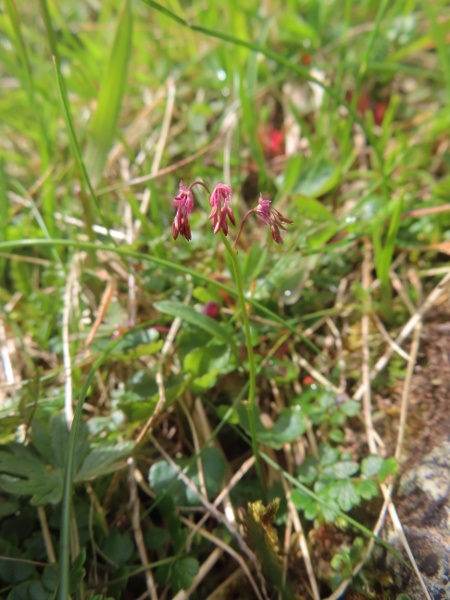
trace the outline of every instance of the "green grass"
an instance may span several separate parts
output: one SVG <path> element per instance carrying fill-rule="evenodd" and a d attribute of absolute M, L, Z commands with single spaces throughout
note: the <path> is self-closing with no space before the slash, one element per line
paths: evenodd
<path fill-rule="evenodd" d="M 254 597 L 265 588 L 246 548 L 261 544 L 259 534 L 228 523 L 228 506 L 241 516 L 251 502 L 281 500 L 274 521 L 282 553 L 256 552 L 271 595 L 327 597 L 346 581 L 362 593 L 395 594 L 386 582 L 379 582 L 369 559 L 361 574 L 356 567 L 371 543 L 375 512 L 381 509 L 380 484 L 395 475 L 394 447 L 385 456 L 368 457 L 366 430 L 360 404 L 352 398 L 363 378 L 362 345 L 369 344 L 372 369 L 387 347 L 374 318 L 369 321 L 369 339 L 363 339 L 361 318 L 378 315 L 393 339 L 440 278 L 426 271 L 446 265 L 450 213 L 407 215 L 415 210 L 448 203 L 450 159 L 444 133 L 449 127 L 448 3 L 345 1 L 273 2 L 166 2 L 38 3 L 28 6 L 8 0 L 0 17 L 1 46 L 0 237 L 0 340 L 2 363 L 0 390 L 0 590 L 5 599 L 136 597 L 152 588 L 169 597 L 191 586 L 200 567 L 216 557 L 191 597 L 205 598 L 221 585 L 233 597 L 228 558 L 212 552 L 227 545 L 247 563 L 255 579 L 240 574 L 241 597 Z M 172 239 L 173 201 L 180 178 L 187 184 L 200 178 L 212 189 L 219 180 L 233 187 L 232 207 L 238 225 L 247 210 L 256 206 L 260 192 L 293 223 L 283 235 L 284 245 L 278 246 L 253 214 L 246 222 L 237 255 L 210 229 L 208 194 L 195 192 L 191 242 Z M 303 562 L 281 574 L 286 526 L 292 518 L 287 502 L 288 489 L 308 540 L 315 579 L 309 577 Z M 327 522 L 330 528 L 329 558 L 324 559 L 316 542 Z M 378 411 L 377 431 L 389 434 L 391 416 Z M 63 420 L 71 399 L 75 418 L 69 435 Z M 404 379 L 397 360 L 384 379 Z M 223 504 L 210 508 L 220 491 L 232 480 Z M 252 454 L 257 462 L 239 478 L 236 474 Z M 368 259 L 373 285 L 361 278 Z M 140 440 L 139 434 L 152 418 L 151 431 Z M 371 394 L 390 392 L 375 382 Z M 85 346 L 95 322 L 95 334 L 88 350 Z M 153 438 L 175 463 L 160 454 Z M 205 515 L 197 534 L 190 530 Z M 177 469 L 192 480 L 188 487 Z M 62 313 L 70 318 L 65 332 Z M 115 291 L 105 300 L 109 283 Z"/>

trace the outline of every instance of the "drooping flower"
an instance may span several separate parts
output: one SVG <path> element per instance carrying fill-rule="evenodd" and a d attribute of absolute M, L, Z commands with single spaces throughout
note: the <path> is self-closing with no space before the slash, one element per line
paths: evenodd
<path fill-rule="evenodd" d="M 285 217 L 276 209 L 271 206 L 271 201 L 267 200 L 264 200 L 261 192 L 258 205 L 254 211 L 259 218 L 265 225 L 270 227 L 271 234 L 275 242 L 281 244 L 283 243 L 281 235 L 280 229 L 284 231 L 286 230 L 285 224 L 293 224 L 293 221 Z"/>
<path fill-rule="evenodd" d="M 260 194 L 258 205 L 254 208 L 250 210 L 245 214 L 240 227 L 233 247 L 236 249 L 245 222 L 250 214 L 256 214 L 258 217 L 265 225 L 270 227 L 272 237 L 277 244 L 282 244 L 283 240 L 281 234 L 280 229 L 284 231 L 286 230 L 285 224 L 293 224 L 293 221 L 285 217 L 276 209 L 271 206 L 271 201 L 263 199 L 262 194 Z"/>
<path fill-rule="evenodd" d="M 230 198 L 233 192 L 230 186 L 219 182 L 213 191 L 210 197 L 210 204 L 212 208 L 209 218 L 212 222 L 214 234 L 217 234 L 222 228 L 222 230 L 226 236 L 228 233 L 228 223 L 227 218 L 229 218 L 232 224 L 235 225 L 235 219 L 230 204 Z"/>
<path fill-rule="evenodd" d="M 182 180 L 180 181 L 179 188 L 179 195 L 175 197 L 172 204 L 172 208 L 177 207 L 177 210 L 172 227 L 172 234 L 174 239 L 176 240 L 179 234 L 185 237 L 187 241 L 191 241 L 191 232 L 188 220 L 188 215 L 193 212 L 194 204 L 194 199 L 191 186 L 187 189 Z"/>

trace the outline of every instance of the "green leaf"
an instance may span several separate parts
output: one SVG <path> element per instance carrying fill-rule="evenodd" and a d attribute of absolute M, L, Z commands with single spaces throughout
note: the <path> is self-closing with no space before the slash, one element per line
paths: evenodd
<path fill-rule="evenodd" d="M 357 415 L 360 411 L 360 403 L 356 401 L 352 400 L 348 400 L 341 405 L 340 410 L 348 417 L 352 417 Z"/>
<path fill-rule="evenodd" d="M 396 475 L 398 471 L 398 463 L 395 457 L 391 457 L 384 460 L 383 464 L 378 474 L 379 483 L 383 483 L 389 475 Z"/>
<path fill-rule="evenodd" d="M 132 14 L 129 0 L 124 0 L 122 11 L 118 18 L 117 28 L 99 93 L 97 108 L 93 120 L 86 152 L 86 165 L 94 186 L 102 176 L 108 153 L 110 149 L 115 135 L 126 78 L 131 46 L 132 32 Z"/>
<path fill-rule="evenodd" d="M 69 586 L 71 594 L 75 594 L 78 591 L 79 587 L 85 576 L 86 572 L 84 568 L 84 564 L 86 559 L 86 551 L 83 547 L 80 552 L 76 558 L 73 562 L 70 571 L 70 581 Z"/>
<path fill-rule="evenodd" d="M 313 499 L 309 499 L 305 506 L 304 513 L 305 518 L 309 520 L 314 520 L 317 516 L 319 511 L 319 507 L 318 503 L 314 500 Z"/>
<path fill-rule="evenodd" d="M 170 537 L 169 533 L 166 529 L 159 527 L 152 527 L 146 531 L 144 535 L 146 548 L 151 551 L 155 551 L 161 549 L 168 541 Z"/>
<path fill-rule="evenodd" d="M 328 498 L 326 504 L 320 504 L 320 510 L 325 520 L 330 523 L 334 522 L 339 515 L 340 510 L 337 502 Z"/>
<path fill-rule="evenodd" d="M 5 451 L 0 451 L 0 489 L 15 495 L 30 495 L 32 505 L 41 505 L 58 502 L 62 494 L 62 470 L 50 470 L 44 462 L 34 453 L 30 447 L 24 447 L 18 444 L 4 445 Z"/>
<path fill-rule="evenodd" d="M 395 245 L 400 224 L 403 205 L 404 191 L 397 201 L 394 210 L 388 232 L 385 244 L 382 250 L 381 255 L 376 262 L 376 268 L 377 274 L 383 284 L 387 284 L 389 281 L 389 271 L 392 261 Z"/>
<path fill-rule="evenodd" d="M 294 12 L 283 12 L 278 19 L 279 33 L 281 38 L 297 44 L 302 41 L 308 40 L 315 46 L 320 43 L 320 37 L 314 28 L 306 21 Z"/>
<path fill-rule="evenodd" d="M 267 248 L 262 248 L 259 243 L 254 243 L 245 257 L 242 271 L 244 280 L 249 284 L 252 280 L 256 279 L 263 269 L 267 259 Z"/>
<path fill-rule="evenodd" d="M 177 560 L 173 567 L 171 579 L 172 585 L 176 591 L 182 589 L 186 590 L 191 586 L 194 578 L 198 574 L 199 568 L 199 564 L 197 560 L 193 558 L 188 557 Z"/>
<path fill-rule="evenodd" d="M 320 463 L 322 467 L 327 467 L 332 465 L 338 461 L 339 457 L 339 450 L 326 443 L 322 443 L 319 447 L 319 457 Z"/>
<path fill-rule="evenodd" d="M 338 490 L 337 501 L 339 505 L 344 512 L 348 512 L 352 509 L 354 505 L 359 504 L 360 500 L 360 497 L 354 483 L 349 480 L 345 481 L 340 481 L 338 486 Z"/>
<path fill-rule="evenodd" d="M 313 483 L 316 479 L 318 474 L 318 468 L 317 470 L 318 461 L 312 454 L 308 454 L 303 462 L 298 469 L 297 474 L 299 481 L 305 484 Z"/>
<path fill-rule="evenodd" d="M 198 503 L 197 497 L 191 490 L 187 489 L 184 483 L 180 480 L 177 470 L 166 461 L 162 460 L 155 463 L 151 466 L 149 473 L 149 484 L 157 496 L 168 492 L 178 506 L 187 504 L 192 505 Z M 214 448 L 206 447 L 201 452 L 201 462 L 204 480 L 209 499 L 219 491 L 221 483 L 225 474 L 225 461 L 220 451 Z M 186 475 L 196 484 L 198 489 L 200 489 L 200 478 L 199 478 L 197 461 L 187 460 L 176 461 L 180 469 L 187 469 Z"/>
<path fill-rule="evenodd" d="M 370 479 L 360 481 L 358 487 L 358 491 L 361 497 L 366 500 L 369 500 L 378 495 L 378 489 L 376 483 Z"/>
<path fill-rule="evenodd" d="M 343 431 L 338 429 L 332 429 L 329 434 L 329 438 L 333 441 L 337 443 L 341 443 L 345 441 L 345 435 Z"/>
<path fill-rule="evenodd" d="M 325 206 L 322 202 L 311 197 L 303 196 L 298 196 L 293 199 L 297 206 L 301 216 L 316 222 L 321 223 L 335 222 L 336 220 L 334 216 Z"/>
<path fill-rule="evenodd" d="M 190 324 L 200 328 L 209 333 L 210 335 L 219 339 L 229 346 L 234 353 L 239 356 L 238 350 L 234 341 L 227 330 L 213 319 L 203 314 L 198 312 L 191 307 L 183 304 L 171 301 L 162 301 L 154 304 L 155 308 L 161 312 L 168 314 L 174 317 L 178 317 Z"/>
<path fill-rule="evenodd" d="M 298 178 L 298 183 L 294 188 L 293 192 L 307 198 L 316 198 L 323 195 L 332 189 L 338 184 L 340 177 L 340 172 L 335 163 L 325 159 L 310 161 L 304 165 Z M 319 203 L 314 203 L 308 205 L 312 211 L 313 218 L 319 217 L 319 220 L 333 220 L 336 218 L 326 208 Z M 320 209 L 317 205 L 320 204 Z M 304 198 L 300 200 L 303 202 Z"/>
<path fill-rule="evenodd" d="M 134 550 L 134 544 L 129 534 L 125 533 L 122 535 L 115 527 L 107 534 L 100 544 L 100 547 L 103 553 L 113 562 L 117 565 L 126 563 L 130 558 Z"/>
<path fill-rule="evenodd" d="M 383 457 L 376 455 L 372 455 L 362 460 L 361 467 L 361 473 L 368 478 L 376 476 L 379 472 L 382 466 L 384 461 Z"/>
<path fill-rule="evenodd" d="M 4 556 L 12 559 L 16 558 L 18 560 L 0 560 L 0 580 L 3 582 L 15 584 L 29 578 L 35 570 L 35 566 L 23 560 L 26 557 L 23 557 L 17 548 L 11 548 L 6 551 L 2 550 L 2 556 Z"/>
<path fill-rule="evenodd" d="M 324 476 L 331 477 L 338 479 L 346 479 L 350 477 L 356 473 L 359 469 L 358 463 L 351 461 L 340 461 L 327 468 L 323 469 L 322 473 Z"/>
<path fill-rule="evenodd" d="M 306 430 L 306 422 L 303 414 L 294 408 L 286 408 L 282 409 L 273 427 L 267 429 L 262 423 L 260 417 L 259 408 L 255 406 L 254 410 L 257 440 L 268 445 L 273 448 L 278 449 L 282 448 L 284 444 L 291 442 L 303 434 Z M 240 404 L 237 409 L 241 426 L 248 432 L 250 432 L 249 417 L 247 405 Z"/>
<path fill-rule="evenodd" d="M 230 361 L 230 354 L 228 346 L 218 345 L 209 345 L 196 349 L 188 354 L 184 361 L 184 371 L 190 373 L 195 377 L 203 376 L 214 371 L 224 373 L 231 372 L 236 368 L 235 361 Z"/>
<path fill-rule="evenodd" d="M 130 456 L 134 448 L 134 442 L 130 441 L 124 441 L 116 444 L 108 443 L 104 443 L 91 451 L 84 461 L 80 469 L 74 478 L 74 482 L 79 482 L 84 481 L 110 473 L 124 467 L 124 463 L 119 461 Z"/>

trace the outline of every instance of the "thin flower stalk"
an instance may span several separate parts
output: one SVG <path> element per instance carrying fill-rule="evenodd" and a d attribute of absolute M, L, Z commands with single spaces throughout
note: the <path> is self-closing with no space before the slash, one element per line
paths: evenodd
<path fill-rule="evenodd" d="M 255 457 L 255 469 L 262 488 L 264 490 L 263 480 L 258 448 L 254 407 L 255 403 L 256 381 L 256 371 L 251 334 L 244 294 L 242 276 L 237 255 L 231 246 L 224 232 L 222 232 L 222 240 L 229 255 L 232 261 L 238 293 L 239 300 L 245 332 L 249 367 L 249 382 L 248 411 L 253 453 Z"/>

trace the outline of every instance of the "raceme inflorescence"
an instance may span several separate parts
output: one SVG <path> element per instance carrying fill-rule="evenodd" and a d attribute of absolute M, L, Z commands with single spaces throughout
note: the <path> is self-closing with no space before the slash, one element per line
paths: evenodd
<path fill-rule="evenodd" d="M 235 218 L 230 203 L 233 192 L 231 186 L 219 182 L 211 193 L 206 185 L 200 181 L 195 181 L 186 188 L 184 183 L 180 180 L 179 193 L 173 200 L 172 207 L 177 209 L 172 227 L 172 234 L 175 241 L 180 233 L 187 241 L 191 241 L 191 231 L 188 218 L 194 207 L 194 198 L 192 190 L 195 185 L 201 185 L 208 193 L 210 200 L 211 212 L 208 219 L 212 221 L 214 235 L 221 231 L 227 236 L 229 228 L 228 219 L 235 226 Z M 249 215 L 255 214 L 264 225 L 269 227 L 272 237 L 276 243 L 283 244 L 281 230 L 285 231 L 288 224 L 294 224 L 291 220 L 286 218 L 276 209 L 271 206 L 271 201 L 263 199 L 261 193 L 257 206 L 247 211 L 241 222 L 234 245 L 235 250 L 244 225 Z"/>

